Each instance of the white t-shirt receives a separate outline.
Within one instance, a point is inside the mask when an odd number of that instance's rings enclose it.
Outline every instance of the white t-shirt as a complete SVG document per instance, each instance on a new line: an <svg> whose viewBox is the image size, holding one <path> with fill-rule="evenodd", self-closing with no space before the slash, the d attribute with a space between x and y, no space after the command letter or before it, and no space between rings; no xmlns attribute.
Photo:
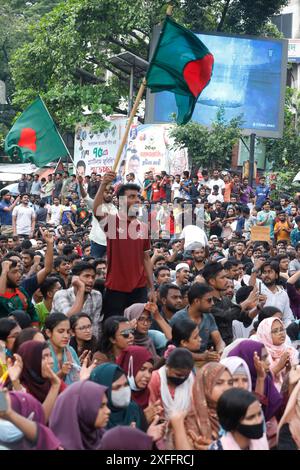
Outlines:
<svg viewBox="0 0 300 470"><path fill-rule="evenodd" d="M210 194L208 195L207 200L210 204L214 204L217 200L218 201L222 203L224 202L224 199L222 194L218 193L218 195Z"/></svg>
<svg viewBox="0 0 300 470"><path fill-rule="evenodd" d="M184 227L180 236L180 239L185 239L184 248L184 250L191 250L195 249L195 245L201 243L203 247L207 246L208 245L208 241L207 237L205 233L201 228L194 225L188 225Z"/></svg>
<svg viewBox="0 0 300 470"><path fill-rule="evenodd" d="M57 225L59 225L61 222L61 217L63 210L63 206L59 204L58 206L54 205L50 206L49 213L51 216L50 220L50 224Z"/></svg>
<svg viewBox="0 0 300 470"><path fill-rule="evenodd" d="M98 244L103 246L107 246L107 241L106 236L104 232L99 223L98 219L93 215L92 220L92 225L89 237L90 240ZM113 203L106 203L102 204L101 209L102 213L112 214L113 215L118 213L117 207L112 204ZM93 209L93 199L92 199L88 196L87 196L83 199L87 202L87 206L91 209Z"/></svg>
<svg viewBox="0 0 300 470"><path fill-rule="evenodd" d="M31 227L32 219L35 218L35 213L33 208L27 206L27 207L23 205L19 205L13 209L13 211L12 215L16 217L16 227L17 235L29 235L31 232Z"/></svg>
<svg viewBox="0 0 300 470"><path fill-rule="evenodd" d="M225 184L223 180L219 178L218 180L212 179L209 180L208 184L207 184L209 188L213 191L213 186L218 185L219 187L219 194L222 194L222 189L226 188L225 187Z"/></svg>
<svg viewBox="0 0 300 470"><path fill-rule="evenodd" d="M181 197L180 192L180 183L175 182L172 184L172 188L171 188L174 193L174 200L175 198L179 198Z"/></svg>

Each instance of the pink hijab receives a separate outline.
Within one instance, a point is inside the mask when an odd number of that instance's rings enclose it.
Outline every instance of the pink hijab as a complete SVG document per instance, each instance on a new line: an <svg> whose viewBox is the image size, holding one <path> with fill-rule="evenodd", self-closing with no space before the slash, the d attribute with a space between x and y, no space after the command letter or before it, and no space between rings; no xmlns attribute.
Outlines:
<svg viewBox="0 0 300 470"><path fill-rule="evenodd" d="M271 364L278 362L283 353L287 351L289 354L291 365L297 365L299 362L298 354L297 350L293 347L284 343L278 346L274 345L272 341L271 329L274 321L280 322L280 323L284 329L284 323L279 319L275 317L271 317L263 320L259 325L257 331L257 340L263 343L266 349L270 356Z"/></svg>
<svg viewBox="0 0 300 470"><path fill-rule="evenodd" d="M280 345L274 345L272 339L271 330L274 321L280 322L280 323L284 329L284 323L279 319L275 317L271 317L263 320L259 325L257 329L257 340L263 343L269 355L270 364L271 371L278 362L279 362L280 358L284 352L288 352L290 360L292 366L299 364L299 358L298 351L293 347L289 345L285 342ZM281 372L274 377L274 383L279 392L280 392L286 372L284 368Z"/></svg>

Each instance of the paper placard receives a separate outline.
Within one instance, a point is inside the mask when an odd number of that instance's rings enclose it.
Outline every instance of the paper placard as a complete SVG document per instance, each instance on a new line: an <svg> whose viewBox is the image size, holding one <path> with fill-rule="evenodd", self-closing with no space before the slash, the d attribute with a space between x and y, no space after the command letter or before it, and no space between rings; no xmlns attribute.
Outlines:
<svg viewBox="0 0 300 470"><path fill-rule="evenodd" d="M269 242L271 240L270 235L270 227L268 226L258 226L256 225L251 228L251 238L250 236L251 241L265 241Z"/></svg>

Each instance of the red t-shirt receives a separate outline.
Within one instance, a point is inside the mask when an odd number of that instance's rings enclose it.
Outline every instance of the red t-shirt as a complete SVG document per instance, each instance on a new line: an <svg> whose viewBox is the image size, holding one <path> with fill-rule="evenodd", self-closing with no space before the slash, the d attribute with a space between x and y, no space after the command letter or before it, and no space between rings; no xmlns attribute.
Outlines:
<svg viewBox="0 0 300 470"><path fill-rule="evenodd" d="M107 261L108 259L106 286L108 289L123 292L131 292L135 289L147 286L147 279L144 267L144 253L150 250L150 241L148 235L148 229L147 225L141 222L136 219L132 221L125 220L120 220L118 216L109 215L108 222L105 228L107 239Z"/></svg>
<svg viewBox="0 0 300 470"><path fill-rule="evenodd" d="M153 183L152 186L152 201L157 202L155 201L160 201L160 191L158 183Z"/></svg>

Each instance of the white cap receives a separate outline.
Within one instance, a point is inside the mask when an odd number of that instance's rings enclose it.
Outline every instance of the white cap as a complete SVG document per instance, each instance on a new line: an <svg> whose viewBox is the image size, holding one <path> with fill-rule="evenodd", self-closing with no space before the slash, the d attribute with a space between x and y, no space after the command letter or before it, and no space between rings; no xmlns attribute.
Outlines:
<svg viewBox="0 0 300 470"><path fill-rule="evenodd" d="M190 270L190 266L186 263L180 263L176 266L175 270L176 272L182 269L185 269Z"/></svg>

